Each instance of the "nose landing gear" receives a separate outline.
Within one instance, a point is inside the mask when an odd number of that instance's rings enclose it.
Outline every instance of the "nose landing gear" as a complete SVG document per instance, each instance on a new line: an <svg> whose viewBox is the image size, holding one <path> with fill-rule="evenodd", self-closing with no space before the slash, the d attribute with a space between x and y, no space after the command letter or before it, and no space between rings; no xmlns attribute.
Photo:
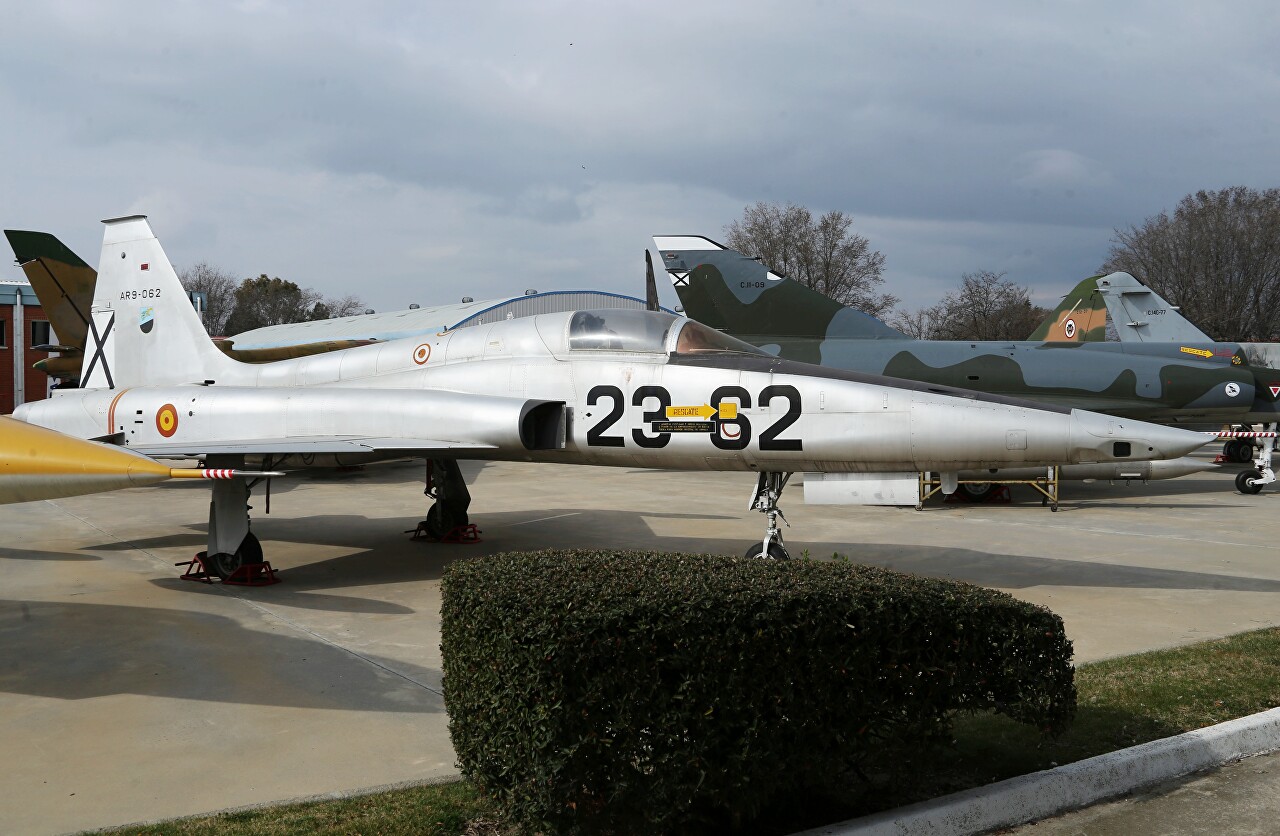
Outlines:
<svg viewBox="0 0 1280 836"><path fill-rule="evenodd" d="M749 559L764 558L779 560L789 559L789 554L784 546L782 534L777 525L778 517L789 526L778 506L778 502L785 485L793 474L777 472L761 472L748 507L760 511L766 515L768 523L762 542L755 543L746 551L745 557Z"/></svg>
<svg viewBox="0 0 1280 836"><path fill-rule="evenodd" d="M1277 478L1272 466L1272 455L1277 440L1274 434L1278 425L1273 423L1267 426L1267 431L1273 434L1269 437L1261 439L1261 446L1256 448L1257 452L1253 461L1254 469L1241 472L1236 476L1235 483L1237 490L1244 494L1258 494L1265 485L1275 482Z"/></svg>

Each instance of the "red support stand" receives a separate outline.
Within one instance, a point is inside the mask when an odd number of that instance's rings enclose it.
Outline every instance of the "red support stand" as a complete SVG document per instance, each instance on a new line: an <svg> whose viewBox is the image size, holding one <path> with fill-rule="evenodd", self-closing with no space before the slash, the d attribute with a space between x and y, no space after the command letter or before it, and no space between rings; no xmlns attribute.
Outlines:
<svg viewBox="0 0 1280 836"><path fill-rule="evenodd" d="M475 523L455 527L438 539L432 536L427 529L427 520L422 520L412 532L411 540L427 540L447 544L470 544L482 542L479 530Z"/></svg>
<svg viewBox="0 0 1280 836"><path fill-rule="evenodd" d="M179 567L187 567L179 579L183 580L201 582L209 584L214 583L215 576L208 572L205 567L204 562L207 552L200 552L193 556L192 560L174 564Z"/></svg>
<svg viewBox="0 0 1280 836"><path fill-rule="evenodd" d="M226 585L256 587L276 584L282 582L269 563L265 560L259 563L246 563L236 570L227 578L221 582Z"/></svg>
<svg viewBox="0 0 1280 836"><path fill-rule="evenodd" d="M267 560L262 562L244 564L221 582L226 585L256 587L276 584L282 582ZM208 571L203 562L208 552L200 552L195 555L191 561L181 562L174 564L180 567L187 567L179 579L213 584L217 576Z"/></svg>

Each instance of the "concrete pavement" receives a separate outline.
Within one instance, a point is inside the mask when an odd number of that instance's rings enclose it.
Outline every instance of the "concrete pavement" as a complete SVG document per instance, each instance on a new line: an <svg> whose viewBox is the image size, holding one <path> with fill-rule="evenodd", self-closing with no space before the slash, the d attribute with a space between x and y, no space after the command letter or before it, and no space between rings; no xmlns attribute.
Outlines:
<svg viewBox="0 0 1280 836"><path fill-rule="evenodd" d="M1236 836L1270 836L1280 831L1280 752L1242 760L1206 774L1199 774L1158 786L1135 796L1097 805L1052 819L1022 826L1006 832L1020 836L1131 836L1137 834L1168 836L1202 836L1206 834L1232 834Z"/></svg>
<svg viewBox="0 0 1280 836"><path fill-rule="evenodd" d="M510 464L472 465L473 517L484 531L482 545L413 544L403 532L424 515L420 465L395 465L274 483L270 516L255 493L254 529L285 582L270 588L239 589L180 582L172 564L203 548L208 485L179 484L0 508L0 741L0 832L60 832L453 774L440 682L438 580L451 560L508 550L579 546L607 546L740 553L763 529L763 517L745 509L754 476ZM1052 514L1025 493L1014 506L930 505L924 511L803 505L799 485L784 494L789 548L823 558L837 551L861 561L992 586L1049 606L1064 617L1080 661L1191 642L1280 622L1280 552L1263 521L1274 516L1280 493L1246 497L1231 491L1232 470L1139 487L1068 484L1061 511Z"/></svg>

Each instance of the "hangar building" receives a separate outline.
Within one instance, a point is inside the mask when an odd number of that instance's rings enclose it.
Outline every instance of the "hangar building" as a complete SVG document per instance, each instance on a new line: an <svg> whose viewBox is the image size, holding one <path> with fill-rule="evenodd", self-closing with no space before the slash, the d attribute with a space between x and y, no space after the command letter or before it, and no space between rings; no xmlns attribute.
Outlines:
<svg viewBox="0 0 1280 836"><path fill-rule="evenodd" d="M492 323L498 321L552 312L609 308L645 309L644 299L590 289L545 292L527 291L523 296L477 302L467 297L459 304L412 308L405 310L359 315L335 319L270 326L241 333L230 337L237 349L263 349L331 340L388 340Z"/></svg>
<svg viewBox="0 0 1280 836"><path fill-rule="evenodd" d="M37 350L34 346L50 345L54 340L49 323L31 286L25 282L0 280L0 414L10 414L18 405L47 397L51 380L44 372L32 368L34 363L49 356L48 352Z"/></svg>

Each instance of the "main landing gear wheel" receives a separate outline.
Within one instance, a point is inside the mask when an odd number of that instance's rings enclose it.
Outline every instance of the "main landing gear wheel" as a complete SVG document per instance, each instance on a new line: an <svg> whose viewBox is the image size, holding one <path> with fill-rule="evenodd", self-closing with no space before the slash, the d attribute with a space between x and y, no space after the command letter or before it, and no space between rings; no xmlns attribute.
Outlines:
<svg viewBox="0 0 1280 836"><path fill-rule="evenodd" d="M425 533L434 540L443 540L452 530L469 524L468 512L470 495L458 464L455 460L428 460L426 467L426 487L424 493L435 501L428 509L425 520L420 525L420 530L425 529Z"/></svg>
<svg viewBox="0 0 1280 836"><path fill-rule="evenodd" d="M966 484L958 484L957 491L962 494L971 501L981 501L986 500L996 486L994 483L988 483Z"/></svg>
<svg viewBox="0 0 1280 836"><path fill-rule="evenodd" d="M1236 475L1235 482L1237 490L1244 494L1258 494L1263 488L1262 475L1258 470L1247 470Z"/></svg>
<svg viewBox="0 0 1280 836"><path fill-rule="evenodd" d="M467 515L465 511L458 513L455 508L452 514L440 500L430 506L426 514L425 526L428 536L436 540L441 540L456 527L467 523Z"/></svg>
<svg viewBox="0 0 1280 836"><path fill-rule="evenodd" d="M224 553L211 555L204 559L205 567L208 572L224 580L231 576L237 570L243 566L263 562L264 556L260 543L254 534L248 533L234 554L228 554Z"/></svg>
<svg viewBox="0 0 1280 836"><path fill-rule="evenodd" d="M745 556L748 560L759 558L765 558L775 560L790 560L789 554L783 546L777 543L769 543L767 557L765 554L764 545L762 541L761 543L756 543L746 551Z"/></svg>
<svg viewBox="0 0 1280 836"><path fill-rule="evenodd" d="M1244 439L1233 439L1224 444L1224 454L1230 461L1238 463L1245 464L1252 462L1255 454L1255 447L1252 442Z"/></svg>

